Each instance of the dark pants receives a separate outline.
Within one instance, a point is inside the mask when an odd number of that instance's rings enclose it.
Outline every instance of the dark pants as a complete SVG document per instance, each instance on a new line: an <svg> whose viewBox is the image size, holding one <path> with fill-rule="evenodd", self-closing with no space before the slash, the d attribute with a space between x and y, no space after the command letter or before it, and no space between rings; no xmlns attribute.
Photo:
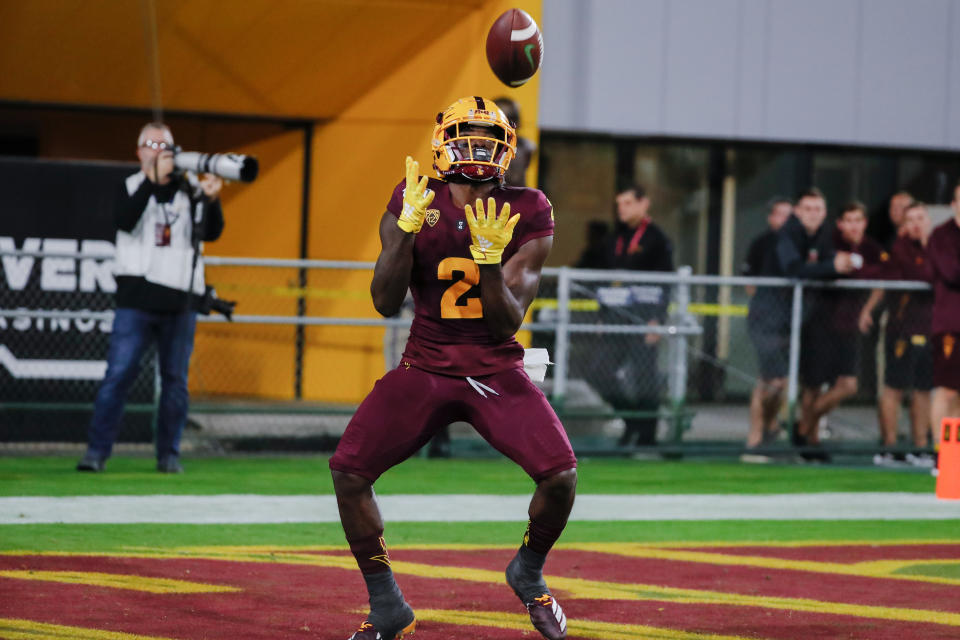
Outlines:
<svg viewBox="0 0 960 640"><path fill-rule="evenodd" d="M649 417L624 418L625 430L619 442L620 446L630 446L635 440L637 445L655 445L658 420L656 413L660 405L662 386L661 376L657 368L658 346L645 344L643 335L618 339L612 339L608 336L590 337L590 361L585 373L588 381L614 410L629 410L650 412Z"/></svg>
<svg viewBox="0 0 960 640"><path fill-rule="evenodd" d="M120 307L115 314L107 361L107 370L96 397L94 411L88 433L88 451L105 460L109 456L118 433L128 392L139 371L141 358L151 343L156 342L161 382L161 391L157 424L156 449L158 461L179 454L179 445L188 410L188 396L187 379L189 362L193 347L196 314L192 311L176 313L155 313Z"/></svg>

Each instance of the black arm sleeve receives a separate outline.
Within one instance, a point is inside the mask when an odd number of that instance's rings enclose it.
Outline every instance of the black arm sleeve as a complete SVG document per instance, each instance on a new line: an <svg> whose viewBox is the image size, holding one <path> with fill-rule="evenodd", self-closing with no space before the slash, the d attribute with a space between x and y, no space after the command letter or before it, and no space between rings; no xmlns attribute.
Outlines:
<svg viewBox="0 0 960 640"><path fill-rule="evenodd" d="M746 276L756 276L762 274L763 264L763 256L762 252L763 248L762 235L753 240L748 249L747 256L742 269L742 274Z"/></svg>
<svg viewBox="0 0 960 640"><path fill-rule="evenodd" d="M670 272L674 271L673 252L672 242L665 233L661 233L655 262L655 270L659 271ZM655 317L661 324L666 323L668 306L673 292L673 286L667 286L662 288L662 295L660 304L657 307Z"/></svg>
<svg viewBox="0 0 960 640"><path fill-rule="evenodd" d="M128 194L125 184L121 183L117 196L114 213L115 228L129 233L135 228L141 217L154 190L154 185L150 180L144 179L140 186L132 195Z"/></svg>
<svg viewBox="0 0 960 640"><path fill-rule="evenodd" d="M674 271L673 249L671 240L664 234L660 253L658 269L662 271Z"/></svg>
<svg viewBox="0 0 960 640"><path fill-rule="evenodd" d="M203 241L213 241L218 239L222 233L224 226L224 218L221 204L219 199L216 199L211 202L208 202L206 206L205 227L203 237Z"/></svg>

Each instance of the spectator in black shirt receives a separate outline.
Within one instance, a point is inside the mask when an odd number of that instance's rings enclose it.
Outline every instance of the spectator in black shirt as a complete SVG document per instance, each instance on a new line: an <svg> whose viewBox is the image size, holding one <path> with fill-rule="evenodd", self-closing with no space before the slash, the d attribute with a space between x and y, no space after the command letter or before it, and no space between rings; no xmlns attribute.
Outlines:
<svg viewBox="0 0 960 640"><path fill-rule="evenodd" d="M800 196L793 214L779 231L776 251L777 264L785 277L810 279L814 278L829 279L853 271L853 261L849 252L835 252L832 241L833 230L824 224L827 212L825 199L819 189L811 188ZM804 355L811 351L817 332L812 329L817 324L832 321L822 306L820 291L808 289L803 301L803 317L801 331L801 369L804 369ZM794 434L794 443L800 446L819 446L819 435L813 407L820 390L804 386L801 401L801 415ZM806 453L808 459L830 460L824 452Z"/></svg>
<svg viewBox="0 0 960 640"><path fill-rule="evenodd" d="M508 168L504 178L504 184L508 186L527 187L526 173L538 147L533 140L517 135L517 147L515 155ZM519 105L509 97L498 97L493 100L512 123L515 129L519 132L521 121Z"/></svg>
<svg viewBox="0 0 960 640"><path fill-rule="evenodd" d="M760 374L751 396L750 413L750 426L746 446L748 451L775 440L780 431L776 419L783 401L783 393L787 384L789 333L784 334L782 330L766 331L764 325L756 322L756 288L749 284L746 289L751 298L748 330L757 352ZM768 228L751 242L742 271L743 275L756 277L775 275L769 272L775 259L777 239L777 232L790 216L793 208L792 202L785 198L775 198L770 202L767 220ZM758 313L765 313L761 307ZM764 297L760 298L762 307Z"/></svg>
<svg viewBox="0 0 960 640"><path fill-rule="evenodd" d="M606 268L608 260L607 240L609 232L609 227L606 222L595 220L591 220L587 226L587 244L575 264L575 268L589 269L602 268Z"/></svg>
<svg viewBox="0 0 960 640"><path fill-rule="evenodd" d="M598 336L600 342L594 350L593 371L602 396L616 409L636 410L650 413L647 417L625 419L626 427L619 445L630 446L635 438L639 445L655 445L661 385L660 376L657 370L657 345L661 336L656 333L647 333L641 337L627 336L625 341L608 334ZM630 184L615 195L619 224L607 240L605 268L642 271L674 271L672 242L649 215L650 202L643 187ZM662 324L666 317L667 293L662 286L630 286L628 296L614 296L620 303L602 308L601 315L613 322L622 322L626 316L633 322L642 322L653 327Z"/></svg>

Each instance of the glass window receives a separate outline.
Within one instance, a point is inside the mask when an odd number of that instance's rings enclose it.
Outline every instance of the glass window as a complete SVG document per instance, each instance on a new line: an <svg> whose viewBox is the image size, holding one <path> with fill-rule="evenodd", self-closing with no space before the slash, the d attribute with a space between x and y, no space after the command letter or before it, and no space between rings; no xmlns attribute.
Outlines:
<svg viewBox="0 0 960 640"><path fill-rule="evenodd" d="M674 266L691 265L696 273L706 273L709 190L708 185L709 147L702 145L637 145L634 155L633 179L646 188L651 202L650 213L654 222L660 226L674 244Z"/></svg>
<svg viewBox="0 0 960 640"><path fill-rule="evenodd" d="M952 199L953 189L960 177L960 159L953 157L948 158L917 155L905 155L900 157L899 164L898 184L899 188L910 192L914 198L929 204L949 204Z"/></svg>
<svg viewBox="0 0 960 640"><path fill-rule="evenodd" d="M735 269L738 275L746 258L750 243L767 228L767 217L771 201L779 196L793 200L798 189L796 184L800 159L796 152L767 149L738 149L735 153L734 164L732 171L736 182L734 240Z"/></svg>
<svg viewBox="0 0 960 640"><path fill-rule="evenodd" d="M853 200L858 200L866 204L869 212L873 215L886 215L889 197L897 190L896 179L896 157L887 153L860 154L838 151L813 153L813 184L821 189L826 197L830 218L834 219L844 205Z"/></svg>
<svg viewBox="0 0 960 640"><path fill-rule="evenodd" d="M610 225L614 219L615 175L615 149L612 141L595 141L571 138L554 138L544 137L541 141L540 187L555 206L555 241L548 260L548 266L574 265L586 246L590 222L602 222Z"/></svg>

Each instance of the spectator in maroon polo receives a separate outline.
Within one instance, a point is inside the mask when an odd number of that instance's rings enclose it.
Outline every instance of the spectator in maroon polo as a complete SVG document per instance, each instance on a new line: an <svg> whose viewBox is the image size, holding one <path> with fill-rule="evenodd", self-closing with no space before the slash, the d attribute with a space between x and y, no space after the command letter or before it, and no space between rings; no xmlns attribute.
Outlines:
<svg viewBox="0 0 960 640"><path fill-rule="evenodd" d="M940 426L944 417L960 417L960 182L955 186L951 206L955 216L934 229L927 244L928 274L934 288L934 299L931 331L933 335L933 376L932 423L935 427L937 435L935 442L939 442Z"/></svg>
<svg viewBox="0 0 960 640"><path fill-rule="evenodd" d="M922 450L929 446L930 418L930 391L932 387L932 353L930 335L933 294L925 291L891 291L888 296L887 342L885 379L879 406L879 418L882 446L887 449L897 445L897 431L904 392L911 391L910 416L913 446ZM931 228L929 213L923 203L912 201L904 211L904 221L900 233L892 246L887 279L926 280L928 266L925 251ZM895 465L908 462L918 466L932 467L933 457L920 451L909 454L887 451L883 451L874 457L874 463L881 465ZM872 318L872 308L864 307L859 323L862 331L868 332Z"/></svg>
<svg viewBox="0 0 960 640"><path fill-rule="evenodd" d="M804 353L801 359L801 379L803 386L803 420L806 434L815 432L820 420L847 398L855 394L858 388L859 350L860 343L858 325L860 310L869 294L862 290L840 289L826 289L820 298L819 319L808 323ZM867 224L866 206L859 202L852 202L844 207L833 234L833 245L836 252L849 254L852 268L849 277L870 279L880 277L888 256L876 241L865 235ZM824 385L830 386L823 392Z"/></svg>

